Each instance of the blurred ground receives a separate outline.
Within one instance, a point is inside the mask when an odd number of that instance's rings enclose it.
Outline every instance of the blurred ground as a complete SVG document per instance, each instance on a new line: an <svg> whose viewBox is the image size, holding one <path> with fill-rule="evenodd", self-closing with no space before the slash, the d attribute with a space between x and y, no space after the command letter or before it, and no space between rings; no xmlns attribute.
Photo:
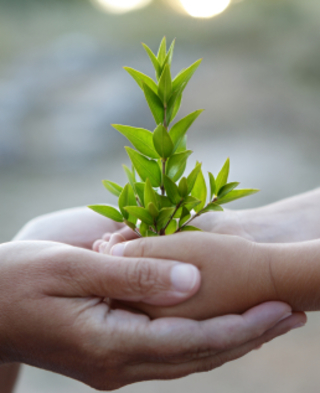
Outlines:
<svg viewBox="0 0 320 393"><path fill-rule="evenodd" d="M203 64L186 91L181 116L199 108L207 109L189 133L189 147L194 151L193 160L203 160L205 169L217 172L227 156L231 156L231 178L241 182L244 187L256 187L262 190L258 195L233 204L236 209L256 206L317 187L320 182L320 110L319 3L312 0L269 1L261 0L244 0L233 5L225 14L210 20L196 20L174 13L159 0L145 10L121 16L106 15L98 12L86 1L15 1L0 0L0 221L0 242L9 241L26 221L37 215L64 208L98 202L113 202L99 182L104 178L124 182L120 163L128 161L123 148L125 140L110 127L110 123L120 123L152 128L153 122L140 91L120 67L128 65L150 74L151 67L139 41L146 41L154 50L164 33L170 39L178 37L174 72L203 56ZM208 374L195 376L176 382L152 382L125 388L125 392L203 392L236 393L265 392L282 393L315 392L320 382L318 369L320 317L312 314L307 328L293 333L240 360ZM86 393L91 390L80 384L53 374L25 367L16 393Z"/></svg>

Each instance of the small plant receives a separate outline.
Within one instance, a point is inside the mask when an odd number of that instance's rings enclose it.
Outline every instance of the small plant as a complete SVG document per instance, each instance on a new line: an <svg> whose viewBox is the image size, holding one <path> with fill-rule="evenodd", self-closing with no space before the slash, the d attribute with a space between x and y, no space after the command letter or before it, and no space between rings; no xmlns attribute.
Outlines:
<svg viewBox="0 0 320 393"><path fill-rule="evenodd" d="M141 128L114 124L113 127L127 138L136 149L125 147L132 163L131 169L123 165L129 181L124 187L105 179L103 183L107 190L119 198L118 202L119 210L111 206L103 205L89 206L92 210L117 222L123 222L142 237L169 235L179 232L200 230L190 224L197 217L210 211L223 211L221 205L252 194L259 191L254 189L236 189L238 182L228 182L229 168L228 158L216 178L209 172L210 190L208 194L206 182L199 161L188 176L182 177L186 168L187 160L193 151L187 149L187 131L202 112L198 110L190 114L170 127L180 108L183 92L202 60L198 60L188 68L183 69L173 80L171 74L171 66L175 43L174 40L167 52L166 38L162 38L157 57L147 45L143 45L155 69L156 75L156 81L144 74L132 68L124 67L127 72L132 76L144 93L145 97L156 123L154 132Z"/></svg>

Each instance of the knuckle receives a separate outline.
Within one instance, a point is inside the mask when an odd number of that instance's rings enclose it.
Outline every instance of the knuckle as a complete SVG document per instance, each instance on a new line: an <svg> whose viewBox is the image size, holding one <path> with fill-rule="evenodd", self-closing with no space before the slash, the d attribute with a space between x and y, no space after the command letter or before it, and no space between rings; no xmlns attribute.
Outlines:
<svg viewBox="0 0 320 393"><path fill-rule="evenodd" d="M127 265L126 277L128 288L134 293L146 294L150 292L156 283L156 275L154 270L153 265L150 261L142 259L138 259L135 263Z"/></svg>

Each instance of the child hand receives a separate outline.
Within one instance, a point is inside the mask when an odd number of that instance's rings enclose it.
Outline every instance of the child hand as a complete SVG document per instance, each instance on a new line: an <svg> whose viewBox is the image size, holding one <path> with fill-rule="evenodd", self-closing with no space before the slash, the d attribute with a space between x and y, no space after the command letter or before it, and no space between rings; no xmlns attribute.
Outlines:
<svg viewBox="0 0 320 393"><path fill-rule="evenodd" d="M249 308L266 301L277 299L269 268L267 255L259 245L241 238L233 236L216 235L207 233L189 232L162 237L141 239L126 243L124 237L118 234L111 237L109 242L101 242L98 247L100 252L116 256L147 257L166 259L172 259L193 264L201 270L202 282L200 291L191 299L180 305L166 308L135 304L136 307L153 317L170 316L188 317L200 320L210 317L232 313L242 313Z"/></svg>

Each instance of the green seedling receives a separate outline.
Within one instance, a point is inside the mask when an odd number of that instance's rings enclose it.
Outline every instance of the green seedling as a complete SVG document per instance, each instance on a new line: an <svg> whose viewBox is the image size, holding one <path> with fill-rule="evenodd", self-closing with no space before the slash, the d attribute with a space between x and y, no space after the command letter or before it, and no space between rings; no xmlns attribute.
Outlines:
<svg viewBox="0 0 320 393"><path fill-rule="evenodd" d="M141 237L161 236L188 231L200 231L191 224L194 219L208 212L223 211L222 205L240 198L256 193L257 189L237 189L239 182L228 182L229 172L229 158L225 163L216 177L209 171L209 181L207 186L201 165L198 161L189 176L184 176L188 159L193 152L187 149L187 132L203 110L197 110L172 125L180 109L183 93L193 75L201 63L201 59L182 71L173 79L171 73L171 66L175 43L174 40L167 52L166 38L163 38L156 56L146 44L143 45L155 69L156 80L132 68L124 67L127 72L133 77L143 92L156 124L154 132L141 128L113 124L114 128L128 139L134 148L130 147L125 148L132 164L131 169L124 165L124 169L128 178L128 183L123 187L112 181L104 180L103 183L106 189L118 198L119 209L106 205L94 205L89 207L96 212L117 222L123 222Z"/></svg>

